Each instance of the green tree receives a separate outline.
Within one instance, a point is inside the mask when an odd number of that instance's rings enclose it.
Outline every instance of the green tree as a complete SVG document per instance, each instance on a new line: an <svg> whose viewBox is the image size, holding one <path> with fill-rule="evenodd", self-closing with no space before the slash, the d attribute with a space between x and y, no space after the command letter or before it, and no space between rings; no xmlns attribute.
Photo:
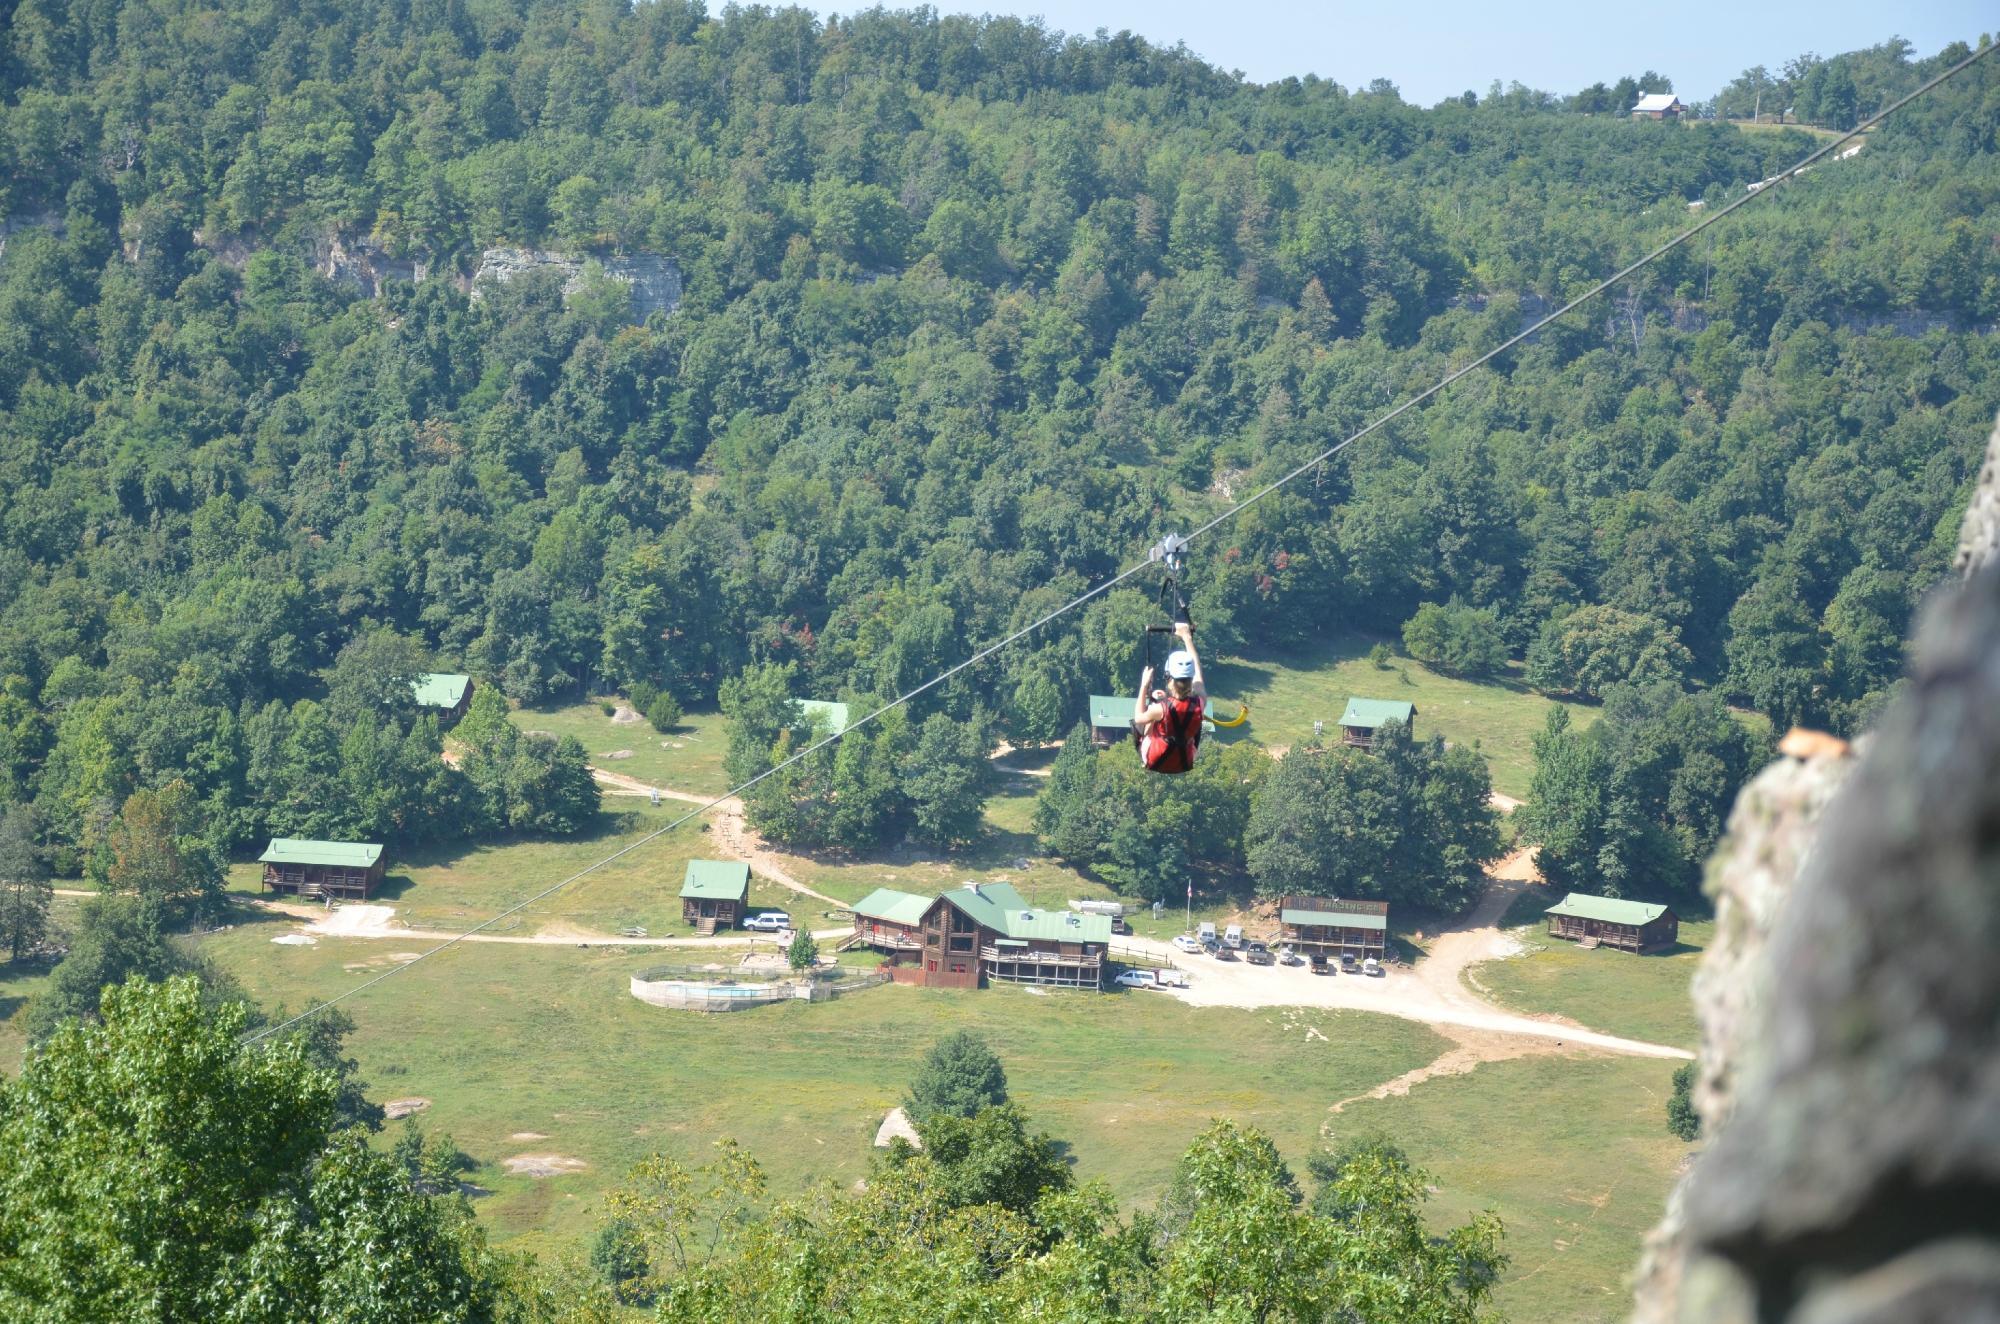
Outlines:
<svg viewBox="0 0 2000 1324"><path fill-rule="evenodd" d="M904 1106L911 1119L919 1124L938 1114L961 1118L973 1118L986 1108L996 1107L1008 1101L1006 1077L1001 1063L982 1038L970 1031L961 1030L944 1037L927 1053L912 1081Z"/></svg>
<svg viewBox="0 0 2000 1324"><path fill-rule="evenodd" d="M1042 845L1057 856L1075 862L1086 862L1096 854L1100 841L1093 813L1097 760L1088 723L1080 720L1070 731L1037 798L1031 823Z"/></svg>
<svg viewBox="0 0 2000 1324"><path fill-rule="evenodd" d="M1410 656L1447 675L1488 676L1504 668L1507 655L1497 618L1491 610L1473 608L1455 600L1448 604L1425 603L1403 626L1402 637Z"/></svg>
<svg viewBox="0 0 2000 1324"><path fill-rule="evenodd" d="M1691 1142L1699 1137L1701 1129L1701 1117L1693 1106L1691 1094L1697 1065L1689 1061L1676 1069L1672 1078L1672 1088L1666 1104L1667 1129L1679 1139Z"/></svg>
<svg viewBox="0 0 2000 1324"><path fill-rule="evenodd" d="M243 1000L233 980L182 948L160 929L158 910L134 896L110 896L85 901L67 951L42 990L33 997L26 1016L29 1041L42 1041L71 1019L96 1017L105 989L136 978L158 982L188 973L198 974L212 1001Z"/></svg>
<svg viewBox="0 0 2000 1324"><path fill-rule="evenodd" d="M980 1109L971 1118L937 1109L916 1124L924 1160L934 1167L949 1202L961 1208L992 1205L1031 1217L1045 1195L1070 1189L1073 1179L1060 1145L1046 1133L1031 1132L1027 1116L1017 1104L1002 1103ZM905 1143L891 1149L889 1164L910 1163L919 1152Z"/></svg>
<svg viewBox="0 0 2000 1324"><path fill-rule="evenodd" d="M795 933L787 949L787 960L789 968L795 972L809 971L816 965L819 955L818 943L808 929L801 927Z"/></svg>
<svg viewBox="0 0 2000 1324"><path fill-rule="evenodd" d="M105 994L102 1022L71 1022L28 1060L19 1079L0 1083L0 1240L9 1270L0 1276L0 1314L21 1319L171 1319L212 1317L219 1309L245 1321L378 1317L387 1301L399 1317L465 1321L488 1318L494 1303L478 1229L465 1212L412 1193L391 1160L373 1153L359 1134L333 1132L335 1081L309 1064L302 1043L243 1046L244 1009L206 1006L196 979L183 977L165 984L127 983ZM350 1236L397 1253L357 1258Z"/></svg>
<svg viewBox="0 0 2000 1324"><path fill-rule="evenodd" d="M49 910L53 897L47 866L37 840L32 809L24 805L7 805L0 815L0 942L6 946L10 961L17 964L38 948L50 932Z"/></svg>
<svg viewBox="0 0 2000 1324"><path fill-rule="evenodd" d="M1627 683L1641 684L1662 680L1681 682L1693 669L1693 656L1681 642L1677 631L1653 617L1608 606L1584 606L1545 625L1528 652L1526 676L1529 683L1544 692L1598 697L1612 684Z"/></svg>
<svg viewBox="0 0 2000 1324"><path fill-rule="evenodd" d="M222 866L213 849L198 833L200 812L189 784L176 778L158 791L138 790L128 797L108 835L109 858L103 879L110 890L132 894L164 915L180 916L206 914L219 905L222 891Z"/></svg>
<svg viewBox="0 0 2000 1324"><path fill-rule="evenodd" d="M972 840L981 832L989 772L990 735L983 714L966 723L940 712L927 718L919 731L915 747L903 760L899 768L901 794L908 800L912 833L917 839L943 846Z"/></svg>

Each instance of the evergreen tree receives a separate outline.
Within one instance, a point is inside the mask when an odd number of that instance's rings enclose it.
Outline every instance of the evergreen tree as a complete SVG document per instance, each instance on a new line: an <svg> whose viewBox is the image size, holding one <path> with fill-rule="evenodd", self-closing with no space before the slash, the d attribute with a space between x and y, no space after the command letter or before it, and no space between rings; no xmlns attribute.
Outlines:
<svg viewBox="0 0 2000 1324"><path fill-rule="evenodd" d="M32 808L24 805L7 805L0 815L0 943L6 946L11 961L17 964L43 942L50 932L49 910L53 897L47 866L37 842Z"/></svg>
<svg viewBox="0 0 2000 1324"><path fill-rule="evenodd" d="M1008 1098L1005 1069L981 1037L963 1029L943 1038L928 1052L912 1082L903 1106L910 1117L920 1125L935 1114L970 1119L989 1108L1005 1104Z"/></svg>

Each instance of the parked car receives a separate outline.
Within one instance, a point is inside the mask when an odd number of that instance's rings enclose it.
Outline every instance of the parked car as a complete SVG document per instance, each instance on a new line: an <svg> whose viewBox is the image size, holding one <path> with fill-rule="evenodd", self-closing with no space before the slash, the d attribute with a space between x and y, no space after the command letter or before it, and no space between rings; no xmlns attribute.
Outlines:
<svg viewBox="0 0 2000 1324"><path fill-rule="evenodd" d="M1172 939L1172 944L1177 950L1191 954L1203 951L1203 941L1192 934L1184 933Z"/></svg>
<svg viewBox="0 0 2000 1324"><path fill-rule="evenodd" d="M1340 965L1343 972L1348 973L1355 973L1358 967L1357 959L1350 953L1344 953L1340 958Z"/></svg>
<svg viewBox="0 0 2000 1324"><path fill-rule="evenodd" d="M1112 917L1110 928L1113 935L1131 935L1133 931L1128 923L1121 917Z"/></svg>
<svg viewBox="0 0 2000 1324"><path fill-rule="evenodd" d="M1221 961L1232 961L1237 959L1235 951L1229 946L1225 944L1217 944L1210 951L1210 955Z"/></svg>
<svg viewBox="0 0 2000 1324"><path fill-rule="evenodd" d="M1310 965L1312 973L1316 975L1332 975L1336 973L1336 968L1334 964L1324 953L1315 952L1310 955Z"/></svg>
<svg viewBox="0 0 2000 1324"><path fill-rule="evenodd" d="M743 925L745 929L761 932L778 932L791 928L791 922L787 913L780 911L764 911L744 919Z"/></svg>
<svg viewBox="0 0 2000 1324"><path fill-rule="evenodd" d="M1362 963L1363 974L1379 977L1385 975L1385 970L1382 964L1374 958L1370 957L1365 959Z"/></svg>
<svg viewBox="0 0 2000 1324"><path fill-rule="evenodd" d="M1139 989L1151 989L1160 987L1157 973L1150 969L1131 969L1120 972L1113 981L1120 986Z"/></svg>
<svg viewBox="0 0 2000 1324"><path fill-rule="evenodd" d="M1275 959L1273 954L1264 943L1257 941L1250 941L1244 951L1244 961L1254 965L1272 965Z"/></svg>
<svg viewBox="0 0 2000 1324"><path fill-rule="evenodd" d="M1300 955L1288 944L1277 949L1277 956L1280 963L1287 966L1296 966L1304 964L1304 958Z"/></svg>

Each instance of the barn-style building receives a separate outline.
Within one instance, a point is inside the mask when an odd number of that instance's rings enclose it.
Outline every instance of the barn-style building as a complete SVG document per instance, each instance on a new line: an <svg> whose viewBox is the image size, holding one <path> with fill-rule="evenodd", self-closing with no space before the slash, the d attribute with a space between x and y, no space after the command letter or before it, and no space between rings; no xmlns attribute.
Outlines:
<svg viewBox="0 0 2000 1324"><path fill-rule="evenodd" d="M1107 916L1031 908L1010 884L969 882L932 899L882 888L856 905L855 933L846 946L871 946L884 952L894 981L930 987L977 988L983 982L1009 982L1069 987L1102 988L1112 921Z"/></svg>
<svg viewBox="0 0 2000 1324"><path fill-rule="evenodd" d="M458 673L423 673L411 682L411 691L417 706L437 714L441 725L450 725L463 717L468 709L473 689L473 682L470 676Z"/></svg>
<svg viewBox="0 0 2000 1324"><path fill-rule="evenodd" d="M719 928L732 928L740 925L745 917L749 879L749 865L741 861L726 862L696 859L689 862L679 895L683 902L683 920L706 936Z"/></svg>
<svg viewBox="0 0 2000 1324"><path fill-rule="evenodd" d="M380 884L385 874L382 844L279 838L272 838L259 860L264 866L260 889L291 893L304 899L333 898L366 900Z"/></svg>
<svg viewBox="0 0 2000 1324"><path fill-rule="evenodd" d="M1350 697L1340 719L1343 745L1372 750L1379 728L1391 722L1399 723L1413 735L1417 708L1407 701L1390 701Z"/></svg>
<svg viewBox="0 0 2000 1324"><path fill-rule="evenodd" d="M1575 940L1585 947L1608 946L1641 953L1670 948L1678 941L1678 917L1669 906L1572 892L1560 903L1547 909L1548 936Z"/></svg>
<svg viewBox="0 0 2000 1324"><path fill-rule="evenodd" d="M1335 958L1351 955L1357 959L1386 957L1388 902L1304 896L1284 896L1280 903L1281 941L1305 956L1316 953Z"/></svg>

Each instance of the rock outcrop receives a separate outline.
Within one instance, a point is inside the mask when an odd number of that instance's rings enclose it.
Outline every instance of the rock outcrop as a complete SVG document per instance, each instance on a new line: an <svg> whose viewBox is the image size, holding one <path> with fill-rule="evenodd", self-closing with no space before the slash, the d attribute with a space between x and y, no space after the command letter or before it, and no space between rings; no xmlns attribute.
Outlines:
<svg viewBox="0 0 2000 1324"><path fill-rule="evenodd" d="M587 261L598 261L606 276L626 284L631 290L631 319L636 325L655 312L671 313L677 309L683 292L678 264L672 258L654 254L636 254L593 258L522 248L486 249L474 277L473 297L478 299L480 286L488 280L505 283L535 270L556 270L565 276L565 295L574 292L582 282Z"/></svg>
<svg viewBox="0 0 2000 1324"><path fill-rule="evenodd" d="M1931 605L1917 634L1910 685L1857 757L1779 763L1746 787L1709 877L1718 901L1718 937L1697 984L1704 1062L1696 1102L1713 1137L1676 1192L1640 1272L1636 1318L1654 1322L1854 1324L2000 1320L2000 560L2000 434L1997 430L1960 545L1965 584Z"/></svg>

